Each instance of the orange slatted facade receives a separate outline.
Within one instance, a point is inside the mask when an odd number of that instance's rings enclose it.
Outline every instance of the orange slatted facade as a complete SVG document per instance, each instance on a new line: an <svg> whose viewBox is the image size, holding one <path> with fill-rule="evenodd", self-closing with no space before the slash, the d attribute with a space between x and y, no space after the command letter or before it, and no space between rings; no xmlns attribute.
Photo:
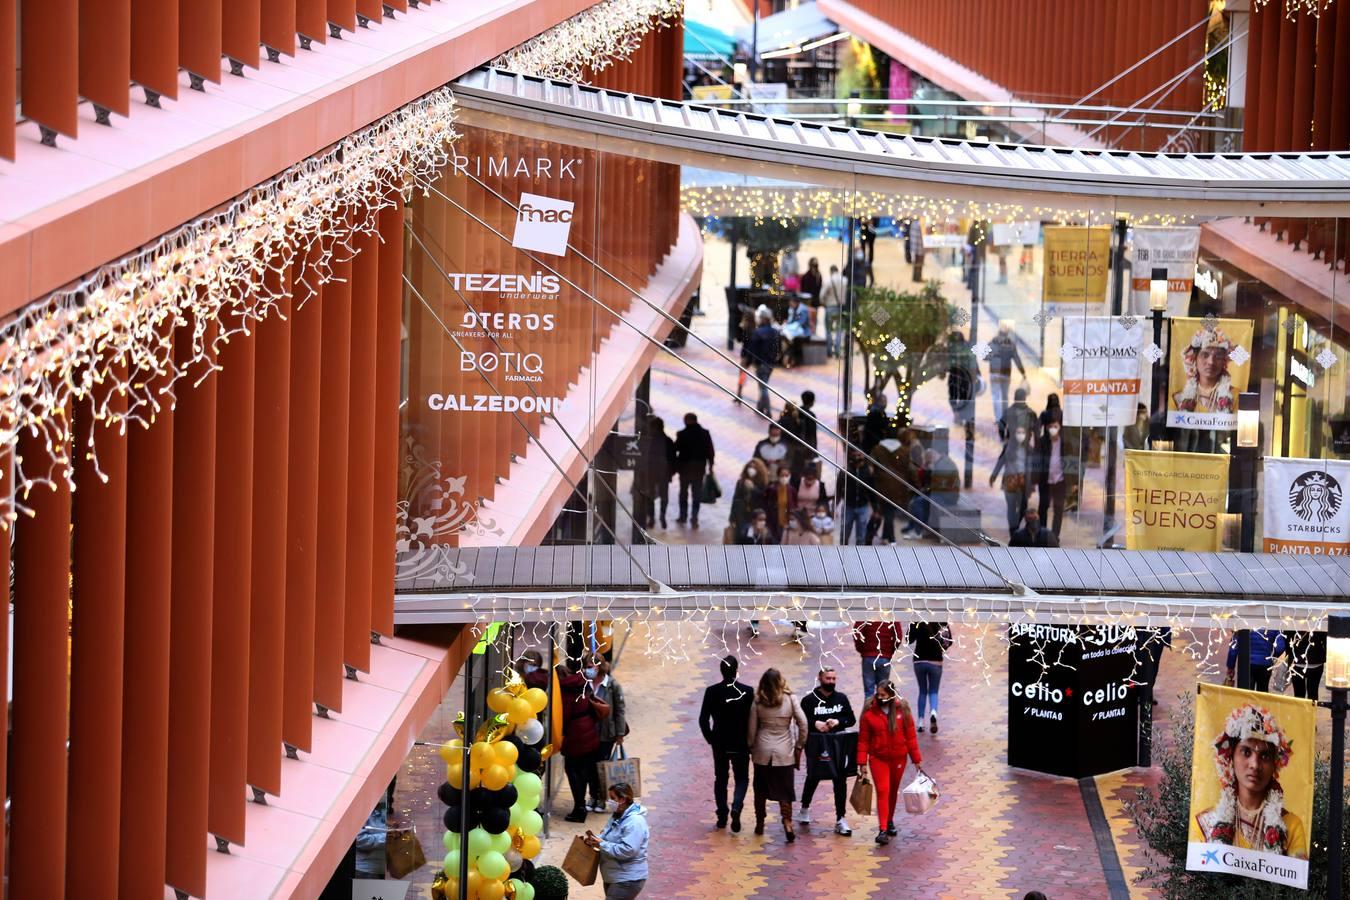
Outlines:
<svg viewBox="0 0 1350 900"><path fill-rule="evenodd" d="M130 46L131 0L79 0L79 95L99 106L124 116L130 112L130 94L128 89L131 79Z"/></svg>
<svg viewBox="0 0 1350 900"><path fill-rule="evenodd" d="M16 7L16 0L0 0L0 96L10 98L17 96L16 73L17 30ZM0 115L0 159L15 159L15 120L7 115Z"/></svg>

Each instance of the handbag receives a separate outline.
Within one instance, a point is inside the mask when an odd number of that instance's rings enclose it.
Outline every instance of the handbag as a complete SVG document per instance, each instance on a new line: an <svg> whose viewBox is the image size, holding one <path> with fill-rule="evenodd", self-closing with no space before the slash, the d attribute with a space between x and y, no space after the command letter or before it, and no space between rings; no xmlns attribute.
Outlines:
<svg viewBox="0 0 1350 900"><path fill-rule="evenodd" d="M641 797L640 758L628 756L623 744L616 744L611 752L610 759L598 762L597 767L603 790L607 793L610 785L623 782L631 785L635 797Z"/></svg>
<svg viewBox="0 0 1350 900"><path fill-rule="evenodd" d="M902 791L903 801L906 812L912 814L921 815L925 813L935 805L939 797L939 790L937 784L920 768L915 778Z"/></svg>
<svg viewBox="0 0 1350 900"><path fill-rule="evenodd" d="M1026 483L1026 476L1023 474L1009 474L1004 476L1003 485L1003 491L1010 493L1025 493Z"/></svg>
<svg viewBox="0 0 1350 900"><path fill-rule="evenodd" d="M850 777L859 773L856 761L857 732L844 732L832 733L810 732L806 745L807 769L808 776L822 780L832 780L836 778Z"/></svg>
<svg viewBox="0 0 1350 900"><path fill-rule="evenodd" d="M415 826L409 826L389 829L386 836L386 872L395 879L400 879L426 864L426 858L422 846L417 838Z"/></svg>
<svg viewBox="0 0 1350 900"><path fill-rule="evenodd" d="M612 705L593 696L591 700L593 711L595 712L597 719L604 720L610 718L612 714Z"/></svg>
<svg viewBox="0 0 1350 900"><path fill-rule="evenodd" d="M861 774L856 780L850 794L850 804L856 813L862 816L868 816L872 814L873 796L873 787L870 781Z"/></svg>
<svg viewBox="0 0 1350 900"><path fill-rule="evenodd" d="M563 861L561 868L581 885L588 886L593 885L598 874L600 858L599 851L591 848L585 842L582 836L578 835L573 840Z"/></svg>
<svg viewBox="0 0 1350 900"><path fill-rule="evenodd" d="M722 490L713 474L710 472L705 475L702 486L701 497L701 503L706 504L715 504L722 494Z"/></svg>

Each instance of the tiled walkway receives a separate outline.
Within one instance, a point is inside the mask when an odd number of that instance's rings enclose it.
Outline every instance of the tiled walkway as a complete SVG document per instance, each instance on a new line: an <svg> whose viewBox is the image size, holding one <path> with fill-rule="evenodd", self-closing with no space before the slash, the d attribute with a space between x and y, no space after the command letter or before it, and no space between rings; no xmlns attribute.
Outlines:
<svg viewBox="0 0 1350 900"><path fill-rule="evenodd" d="M1035 888L1056 899L1108 897L1103 866L1077 781L1010 769L1006 764L1006 669L996 636L987 637L988 665L976 659L973 628L957 628L958 645L944 672L940 734L920 736L926 770L941 783L943 798L929 814L897 818L900 836L884 849L874 844L875 824L852 815L853 838L833 835L828 789L821 789L813 806L817 824L788 846L772 817L764 837L755 837L749 796L745 830L739 835L713 829L710 755L698 730L697 717L703 686L716 680L715 653L726 646L742 646L743 681L753 683L767 666L779 666L798 695L811 689L823 649L837 655L841 687L857 703L861 698L861 674L842 627L809 636L803 646L783 643L792 627L781 621L747 644L744 630L683 626L683 633L632 633L622 646L616 674L625 687L632 727L629 750L641 758L644 792L652 835L648 896L655 898L837 898L841 897L1016 898ZM429 748L419 748L398 781L402 806L415 812L429 860L440 858L440 805L434 794L444 770ZM1133 770L1099 778L1096 787L1109 822L1115 854L1129 880L1142 868L1145 860L1122 804L1151 774ZM1193 685L1197 669L1178 653L1167 653L1161 672L1158 732L1167 735L1166 714ZM557 864L579 827L560 820L572 803L565 784L560 786L541 861ZM652 649L675 637L707 646L706 662L673 665ZM454 689L426 735L447 731L461 695ZM896 666L904 694L914 704L916 695L908 662ZM600 889L573 887L573 897L601 897ZM593 813L587 826L598 832L605 818ZM430 868L418 877L429 883ZM1132 896L1150 896L1136 887Z"/></svg>

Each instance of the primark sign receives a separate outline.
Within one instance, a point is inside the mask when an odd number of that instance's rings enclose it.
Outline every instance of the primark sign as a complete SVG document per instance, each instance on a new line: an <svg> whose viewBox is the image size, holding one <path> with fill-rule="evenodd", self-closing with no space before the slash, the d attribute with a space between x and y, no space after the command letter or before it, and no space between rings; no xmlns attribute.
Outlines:
<svg viewBox="0 0 1350 900"><path fill-rule="evenodd" d="M551 179L575 181L580 174L583 160L579 158L521 156L503 155L475 156L454 155L452 159L452 175L457 176L471 176L475 178L525 178L535 180Z"/></svg>

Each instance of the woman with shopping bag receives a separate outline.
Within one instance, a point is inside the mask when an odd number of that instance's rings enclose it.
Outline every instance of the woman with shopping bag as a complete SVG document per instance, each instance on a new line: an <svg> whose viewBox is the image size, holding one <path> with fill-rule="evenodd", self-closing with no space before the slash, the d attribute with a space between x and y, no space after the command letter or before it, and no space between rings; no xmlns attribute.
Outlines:
<svg viewBox="0 0 1350 900"><path fill-rule="evenodd" d="M904 771L909 760L919 766L921 759L912 712L907 701L899 697L891 681L885 680L877 684L875 693L866 703L860 720L857 761L861 780L868 778L875 784L875 798L879 827L875 840L879 844L888 844L897 833L893 820Z"/></svg>

